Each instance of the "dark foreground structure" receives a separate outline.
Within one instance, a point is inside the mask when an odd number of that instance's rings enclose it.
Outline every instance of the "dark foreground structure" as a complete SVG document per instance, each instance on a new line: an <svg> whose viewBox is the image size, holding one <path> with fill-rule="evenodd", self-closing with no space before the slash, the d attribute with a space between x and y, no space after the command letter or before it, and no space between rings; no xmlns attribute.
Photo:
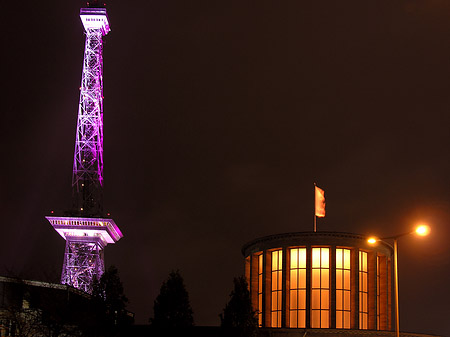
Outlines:
<svg viewBox="0 0 450 337"><path fill-rule="evenodd" d="M395 332L393 331L356 330L338 329L307 329L285 328L259 328L255 337L348 337L395 337ZM224 334L220 327L214 327L196 326L182 331L170 332L155 331L148 325L136 325L131 328L128 336L133 337L176 337L180 336L189 337L225 337L230 336ZM402 337L440 337L440 336L425 334L403 332L399 335Z"/></svg>
<svg viewBox="0 0 450 337"><path fill-rule="evenodd" d="M358 330L349 329L283 329L285 328L278 329L262 328L258 333L258 337L348 337L395 337L396 333L392 331ZM440 336L425 334L413 333L405 332L401 332L400 335L402 337L438 337Z"/></svg>
<svg viewBox="0 0 450 337"><path fill-rule="evenodd" d="M242 250L245 257L245 272L249 285L252 304L257 314L259 327L257 337L369 337L373 336L395 337L393 318L394 304L392 293L392 249L388 244L368 245L366 237L357 234L330 232L301 232L273 235L253 240L245 245ZM0 277L0 336L85 336L83 326L95 323L95 312L87 309L92 307L91 295L69 286L65 285ZM149 336L228 337L219 327L203 327L195 326L182 331L156 330L148 325L128 325L116 336ZM435 335L401 332L400 337L430 337Z"/></svg>
<svg viewBox="0 0 450 337"><path fill-rule="evenodd" d="M89 307L90 299L90 295L82 291L66 285L4 277L0 277L0 336L54 336L74 335L78 329L80 322L86 321L88 313L83 308Z"/></svg>
<svg viewBox="0 0 450 337"><path fill-rule="evenodd" d="M393 250L388 244L381 242L374 246L369 244L366 237L358 234L331 232L296 232L268 236L256 239L244 245L242 252L245 258L245 273L249 285L253 308L257 312L260 336L274 337L315 336L395 336L393 316L394 309L392 268ZM415 333L401 333L402 336L429 336Z"/></svg>

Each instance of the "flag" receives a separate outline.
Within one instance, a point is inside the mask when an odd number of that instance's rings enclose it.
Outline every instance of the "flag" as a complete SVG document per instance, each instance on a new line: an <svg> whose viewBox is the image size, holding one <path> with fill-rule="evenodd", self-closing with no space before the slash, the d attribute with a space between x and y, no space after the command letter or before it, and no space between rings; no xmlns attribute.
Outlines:
<svg viewBox="0 0 450 337"><path fill-rule="evenodd" d="M320 217L325 217L325 199L324 190L320 189L319 187L315 186L315 216Z"/></svg>

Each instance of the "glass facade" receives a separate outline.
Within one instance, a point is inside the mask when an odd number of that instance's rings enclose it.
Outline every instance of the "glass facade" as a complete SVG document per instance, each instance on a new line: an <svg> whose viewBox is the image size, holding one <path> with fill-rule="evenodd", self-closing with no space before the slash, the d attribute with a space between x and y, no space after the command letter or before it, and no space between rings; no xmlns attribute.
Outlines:
<svg viewBox="0 0 450 337"><path fill-rule="evenodd" d="M294 248L290 250L290 282L289 297L290 301L289 312L289 326L292 328L306 328L306 248Z"/></svg>
<svg viewBox="0 0 450 337"><path fill-rule="evenodd" d="M272 251L272 261L271 295L271 327L281 327L282 325L281 316L282 318L282 250Z"/></svg>
<svg viewBox="0 0 450 337"><path fill-rule="evenodd" d="M258 324L261 328L262 324L263 303L263 255L262 253L258 255L258 288L257 292L258 306L257 304L258 309L257 310Z"/></svg>
<svg viewBox="0 0 450 337"><path fill-rule="evenodd" d="M368 329L368 279L367 252L359 251L359 329Z"/></svg>
<svg viewBox="0 0 450 337"><path fill-rule="evenodd" d="M351 325L351 254L351 250L338 248L336 251L336 328L350 329Z"/></svg>
<svg viewBox="0 0 450 337"><path fill-rule="evenodd" d="M391 290L392 286L391 265L392 252L386 247L381 247L378 251L363 243L363 239L357 238L358 245L351 246L354 236L346 237L347 233L332 238L335 245L319 245L319 240L311 239L311 244L303 245L280 245L280 236L275 237L274 245L259 243L248 250L251 259L246 259L246 275L248 275L253 308L257 314L259 327L286 328L318 328L388 330L392 327L392 308ZM314 235L300 233L309 239ZM344 236L343 245L338 245L339 240Z"/></svg>
<svg viewBox="0 0 450 337"><path fill-rule="evenodd" d="M312 248L312 258L311 281L311 328L329 328L330 291L329 258L329 248Z"/></svg>

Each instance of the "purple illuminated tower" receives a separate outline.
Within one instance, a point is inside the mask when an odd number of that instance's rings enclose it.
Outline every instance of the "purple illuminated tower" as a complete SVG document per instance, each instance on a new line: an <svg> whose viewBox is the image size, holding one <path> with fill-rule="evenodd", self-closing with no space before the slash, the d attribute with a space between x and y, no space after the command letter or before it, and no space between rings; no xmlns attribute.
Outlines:
<svg viewBox="0 0 450 337"><path fill-rule="evenodd" d="M92 292L92 285L94 278L99 279L104 271L104 258L103 251L107 244L117 242L123 235L112 219L105 218L103 214L103 90L102 75L103 71L102 39L110 30L106 9L96 3L80 9L80 17L85 29L86 36L78 115L72 180L73 196L73 210L64 216L50 216L46 217L55 229L66 241L63 269L60 283L70 285L86 292Z"/></svg>

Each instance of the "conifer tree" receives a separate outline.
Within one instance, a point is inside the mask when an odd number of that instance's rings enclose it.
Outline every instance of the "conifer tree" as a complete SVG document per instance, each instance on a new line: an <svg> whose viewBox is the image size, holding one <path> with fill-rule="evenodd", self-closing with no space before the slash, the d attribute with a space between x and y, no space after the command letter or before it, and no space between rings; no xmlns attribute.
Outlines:
<svg viewBox="0 0 450 337"><path fill-rule="evenodd" d="M124 289L118 273L118 269L114 266L110 266L101 277L99 281L94 280L92 298L92 308L95 319L94 327L89 328L94 328L94 335L107 336L121 335L121 332L132 324L133 319L127 315L126 307L128 300L124 293Z"/></svg>
<svg viewBox="0 0 450 337"><path fill-rule="evenodd" d="M230 299L224 309L222 314L220 314L222 332L224 336L247 337L251 337L256 336L258 323L255 311L253 309L251 303L250 293L248 288L248 284L244 276L234 278L234 288L230 295Z"/></svg>
<svg viewBox="0 0 450 337"><path fill-rule="evenodd" d="M150 319L150 322L153 328L159 330L177 330L191 327L194 325L193 316L193 312L190 305L188 292L185 287L183 279L179 272L180 271L173 271L169 274L169 278L163 283L159 294L154 302L154 318Z"/></svg>

